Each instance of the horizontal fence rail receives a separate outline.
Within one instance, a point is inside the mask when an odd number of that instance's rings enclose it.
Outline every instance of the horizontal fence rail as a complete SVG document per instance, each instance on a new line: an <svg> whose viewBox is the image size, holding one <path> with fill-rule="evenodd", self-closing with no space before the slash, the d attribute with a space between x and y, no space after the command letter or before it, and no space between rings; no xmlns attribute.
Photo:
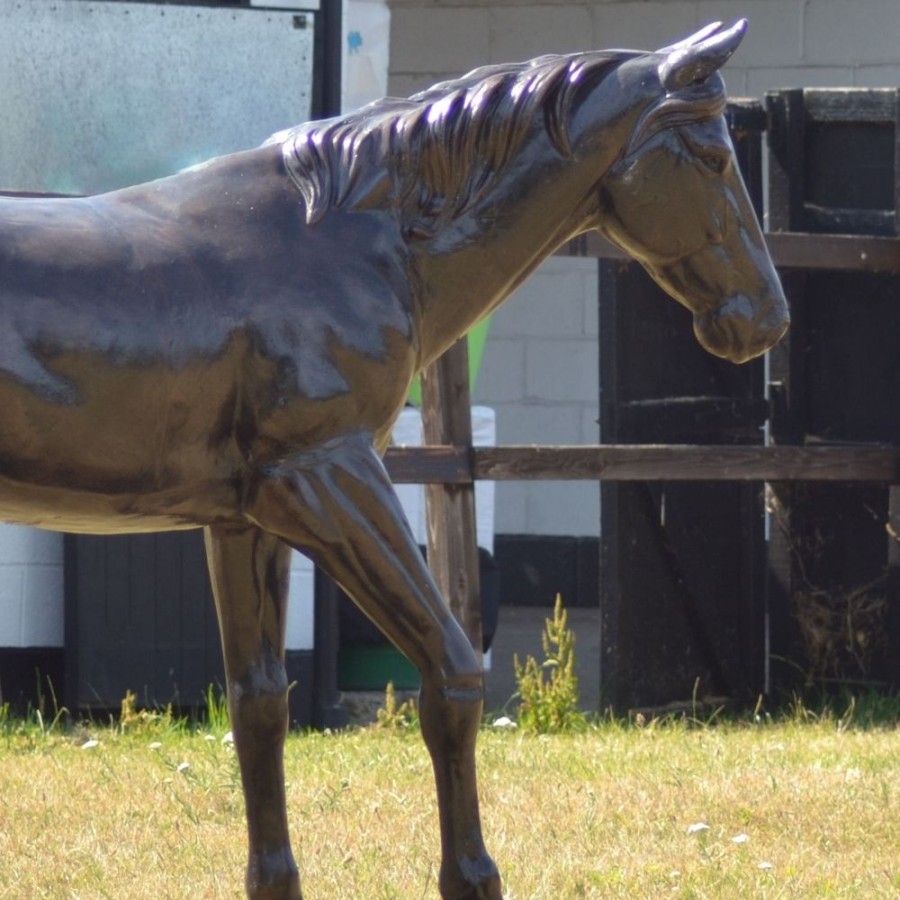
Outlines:
<svg viewBox="0 0 900 900"><path fill-rule="evenodd" d="M384 459L389 473L395 483L423 483L466 484L479 480L585 480L640 481L710 480L723 481L861 481L892 484L900 481L900 446L818 446L648 445L634 445L445 447L390 447Z"/></svg>
<svg viewBox="0 0 900 900"><path fill-rule="evenodd" d="M774 263L778 268L841 270L888 274L900 274L900 238L841 234L835 235L789 232L767 232L764 236ZM568 243L559 251L559 255L631 261L631 257L597 233L593 232L582 235Z"/></svg>

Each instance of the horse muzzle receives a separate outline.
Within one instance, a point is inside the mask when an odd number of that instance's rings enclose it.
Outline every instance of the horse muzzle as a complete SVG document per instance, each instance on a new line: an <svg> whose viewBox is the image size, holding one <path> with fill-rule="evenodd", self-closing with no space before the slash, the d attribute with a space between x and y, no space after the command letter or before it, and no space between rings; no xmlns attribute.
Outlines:
<svg viewBox="0 0 900 900"><path fill-rule="evenodd" d="M779 287L777 293L763 302L738 294L731 297L713 311L694 316L694 331L699 342L708 352L737 364L746 362L764 353L781 340L790 325L790 316L785 298Z"/></svg>

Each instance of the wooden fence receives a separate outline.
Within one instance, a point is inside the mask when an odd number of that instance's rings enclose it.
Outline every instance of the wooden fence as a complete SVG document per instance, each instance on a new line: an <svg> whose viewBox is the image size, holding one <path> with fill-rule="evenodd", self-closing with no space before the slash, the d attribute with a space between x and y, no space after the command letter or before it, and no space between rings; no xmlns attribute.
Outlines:
<svg viewBox="0 0 900 900"><path fill-rule="evenodd" d="M466 344L461 340L423 376L423 412L425 447L390 447L384 461L395 482L427 484L429 560L440 587L476 648L480 646L480 610L473 485L476 480L747 481L774 482L799 481L873 482L890 484L889 529L891 536L900 535L900 447L891 445L755 446L699 445L471 446ZM772 232L765 237L777 269L811 269L900 274L900 238ZM627 256L596 234L575 240L562 251L562 255L625 260ZM891 559L900 563L900 542Z"/></svg>

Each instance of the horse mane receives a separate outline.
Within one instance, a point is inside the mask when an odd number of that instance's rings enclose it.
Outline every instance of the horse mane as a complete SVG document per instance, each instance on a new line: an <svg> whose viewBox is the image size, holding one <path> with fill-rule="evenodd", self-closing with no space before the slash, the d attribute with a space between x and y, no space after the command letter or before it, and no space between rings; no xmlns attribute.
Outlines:
<svg viewBox="0 0 900 900"><path fill-rule="evenodd" d="M328 211L344 207L358 210L382 208L389 202L399 208L403 230L411 236L429 236L477 202L494 185L538 120L554 148L563 158L572 155L568 126L576 100L622 63L642 53L617 50L545 56L523 63L483 66L455 80L446 81L405 99L387 97L346 115L300 125L272 136L266 144L281 143L287 171L304 198L308 223L320 221ZM692 99L664 95L643 114L644 140L668 122L688 114Z"/></svg>

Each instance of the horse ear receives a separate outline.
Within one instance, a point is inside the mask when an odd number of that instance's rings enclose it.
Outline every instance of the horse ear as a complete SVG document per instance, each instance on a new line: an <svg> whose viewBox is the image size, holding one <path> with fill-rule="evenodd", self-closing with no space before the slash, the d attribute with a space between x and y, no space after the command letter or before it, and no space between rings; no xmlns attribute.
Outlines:
<svg viewBox="0 0 900 900"><path fill-rule="evenodd" d="M655 52L659 55L663 55L668 56L678 50L695 45L712 34L721 30L723 24L720 20L708 24L703 28L690 36L683 39L673 44L660 49Z"/></svg>
<svg viewBox="0 0 900 900"><path fill-rule="evenodd" d="M741 19L729 28L723 29L721 23L713 23L692 36L670 47L662 49L659 53L665 56L658 69L661 83L669 91L675 91L704 81L721 68L741 43L747 28L747 19Z"/></svg>

